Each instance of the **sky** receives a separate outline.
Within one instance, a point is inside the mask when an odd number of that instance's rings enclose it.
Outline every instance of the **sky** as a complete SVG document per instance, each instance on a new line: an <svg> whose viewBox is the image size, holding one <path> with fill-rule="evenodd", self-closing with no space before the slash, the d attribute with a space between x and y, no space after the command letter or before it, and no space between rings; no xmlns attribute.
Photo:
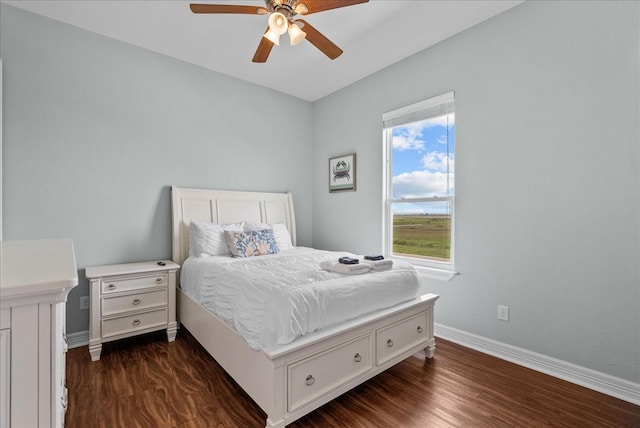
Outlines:
<svg viewBox="0 0 640 428"><path fill-rule="evenodd" d="M455 164L454 151L455 119L453 114L446 115L396 127L392 131L393 147L392 155L393 165L392 171L393 177L393 198L405 198L445 196L454 194L454 178ZM443 213L447 211L444 202L431 202L418 204L394 204L394 213Z"/></svg>

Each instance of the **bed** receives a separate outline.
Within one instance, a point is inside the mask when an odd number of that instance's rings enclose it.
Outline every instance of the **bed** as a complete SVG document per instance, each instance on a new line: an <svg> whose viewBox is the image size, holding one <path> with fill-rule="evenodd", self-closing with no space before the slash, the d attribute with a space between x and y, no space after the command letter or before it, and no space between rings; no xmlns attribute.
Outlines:
<svg viewBox="0 0 640 428"><path fill-rule="evenodd" d="M209 310L179 287L177 291L177 312L179 323L185 327L226 371L267 414L266 428L281 428L419 351L423 349L427 358L431 358L435 350L435 340L433 334L433 308L438 296L434 294L419 295L389 307L364 314L301 336L288 343L270 343L256 349L230 325L228 321ZM282 224L288 230L292 245L296 245L295 213L291 193L248 192L183 188L173 186L172 191L172 259L182 266L189 257L189 229L192 221L222 224L229 224L241 221L259 224Z"/></svg>

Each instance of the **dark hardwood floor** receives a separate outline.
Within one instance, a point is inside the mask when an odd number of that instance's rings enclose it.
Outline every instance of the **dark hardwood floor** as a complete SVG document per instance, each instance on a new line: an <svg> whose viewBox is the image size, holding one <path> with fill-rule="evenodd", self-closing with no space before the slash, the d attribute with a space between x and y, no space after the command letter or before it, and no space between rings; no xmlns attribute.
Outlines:
<svg viewBox="0 0 640 428"><path fill-rule="evenodd" d="M383 428L426 427L640 427L640 407L504 361L437 338L437 349L433 359L427 360L419 353L288 426L292 428L315 427ZM69 402L66 417L66 428L107 427L170 427L183 428L192 427L241 428L264 427L266 415L231 379L186 330L181 329L174 343L167 343L165 333L157 333L104 345L101 361L91 362L87 346L73 349L67 353L67 383L69 391Z"/></svg>

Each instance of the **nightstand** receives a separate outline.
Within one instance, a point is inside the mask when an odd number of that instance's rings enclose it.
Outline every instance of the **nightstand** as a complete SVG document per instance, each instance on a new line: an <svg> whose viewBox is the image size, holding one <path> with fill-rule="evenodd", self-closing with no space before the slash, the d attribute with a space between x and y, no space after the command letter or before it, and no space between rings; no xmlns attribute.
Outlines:
<svg viewBox="0 0 640 428"><path fill-rule="evenodd" d="M176 313L176 277L179 265L169 260L87 267L86 276L90 282L90 331L89 350L92 361L99 361L103 343L154 331L166 329L169 342L174 341L177 332Z"/></svg>

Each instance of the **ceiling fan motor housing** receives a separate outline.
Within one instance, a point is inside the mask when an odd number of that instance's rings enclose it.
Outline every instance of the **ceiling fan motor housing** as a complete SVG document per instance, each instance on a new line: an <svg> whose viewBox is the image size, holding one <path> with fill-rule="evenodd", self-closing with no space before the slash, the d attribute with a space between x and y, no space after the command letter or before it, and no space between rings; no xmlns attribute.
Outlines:
<svg viewBox="0 0 640 428"><path fill-rule="evenodd" d="M270 12L279 12L281 13L290 20L298 13L305 13L308 11L307 7L302 3L299 8L296 4L299 0L264 0Z"/></svg>

